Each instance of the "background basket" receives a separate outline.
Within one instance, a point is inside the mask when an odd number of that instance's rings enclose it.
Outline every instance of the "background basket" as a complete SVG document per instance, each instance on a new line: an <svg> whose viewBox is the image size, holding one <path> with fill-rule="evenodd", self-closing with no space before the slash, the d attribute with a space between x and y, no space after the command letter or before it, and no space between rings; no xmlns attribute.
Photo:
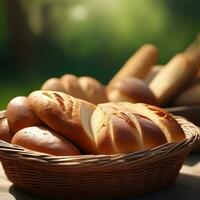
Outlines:
<svg viewBox="0 0 200 200"><path fill-rule="evenodd" d="M133 153L107 156L103 155L66 156L58 157L27 150L18 146L7 143L0 140L0 156L4 170L9 180L15 184L19 188L27 192L47 198L62 199L114 199L127 198L162 189L173 183L177 176L184 160L191 150L196 146L200 139L199 134L199 129L194 125L183 118L177 117L177 120L184 130L187 139L179 143L170 143L148 150ZM1 115L1 117L5 117L5 113Z"/></svg>

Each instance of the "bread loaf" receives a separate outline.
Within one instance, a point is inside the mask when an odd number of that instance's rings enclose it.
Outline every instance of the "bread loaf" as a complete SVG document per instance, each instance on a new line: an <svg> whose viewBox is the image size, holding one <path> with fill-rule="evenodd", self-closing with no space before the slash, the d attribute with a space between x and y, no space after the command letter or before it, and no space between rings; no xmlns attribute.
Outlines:
<svg viewBox="0 0 200 200"><path fill-rule="evenodd" d="M0 119L0 140L3 140L10 143L12 139L13 134L9 127L7 120L7 118L4 118Z"/></svg>
<svg viewBox="0 0 200 200"><path fill-rule="evenodd" d="M112 88L109 93L108 91L108 97L110 101L115 102L125 101L133 103L148 103L153 105L157 105L157 101L155 96L153 93L145 83L141 80L136 78L130 77L126 77L122 79L117 81L116 81Z"/></svg>
<svg viewBox="0 0 200 200"><path fill-rule="evenodd" d="M87 100L87 97L81 87L79 83L78 77L74 76L76 75L70 74L67 74L63 75L60 79L61 83L65 89L65 93L74 97L79 98L85 100Z"/></svg>
<svg viewBox="0 0 200 200"><path fill-rule="evenodd" d="M78 80L82 90L83 90L87 100L92 103L97 104L101 103L108 102L108 100L105 88L100 82L95 79L91 77L85 76L81 77L80 76Z"/></svg>
<svg viewBox="0 0 200 200"><path fill-rule="evenodd" d="M23 128L31 126L37 126L42 124L42 122L33 112L30 108L27 101L27 97L23 96L19 96L14 98L8 103L6 111L6 114L9 126L13 133L14 133L18 131Z"/></svg>
<svg viewBox="0 0 200 200"><path fill-rule="evenodd" d="M198 69L192 61L184 54L178 54L164 67L162 69L154 78L150 83L149 86L157 98L160 105L164 105L177 96L184 88L192 78L194 78L197 73Z"/></svg>
<svg viewBox="0 0 200 200"><path fill-rule="evenodd" d="M53 155L58 156L76 155L80 155L80 151L71 143L70 142L63 138L58 134L44 127L40 127L32 126L34 127L29 127L22 129L19 131L13 136L12 143L13 144L19 145L27 149L36 151Z"/></svg>
<svg viewBox="0 0 200 200"><path fill-rule="evenodd" d="M61 83L60 79L56 78L51 78L46 81L44 83L41 88L41 90L48 90L55 91L66 92L65 89Z"/></svg>
<svg viewBox="0 0 200 200"><path fill-rule="evenodd" d="M127 153L154 147L168 142L162 130L151 120L146 117L141 115L135 114L127 109L124 109L122 105L111 103L106 103L104 104L99 104L92 115L91 124L97 146L100 152L106 154Z"/></svg>
<svg viewBox="0 0 200 200"><path fill-rule="evenodd" d="M64 137L69 140L77 146L84 152L90 154L94 154L98 153L93 136L90 125L90 119L93 112L95 108L95 105L90 103L83 100L77 99L64 93L51 91L35 91L28 96L28 101L29 105L36 115L46 124L56 132L60 134Z"/></svg>
<svg viewBox="0 0 200 200"><path fill-rule="evenodd" d="M155 65L158 55L158 53L157 48L153 45L149 44L145 44L147 45L142 46L124 65L116 74L111 80L107 86L107 90L109 91L117 80L124 78L128 76L134 77L142 79L146 76L153 65Z"/></svg>

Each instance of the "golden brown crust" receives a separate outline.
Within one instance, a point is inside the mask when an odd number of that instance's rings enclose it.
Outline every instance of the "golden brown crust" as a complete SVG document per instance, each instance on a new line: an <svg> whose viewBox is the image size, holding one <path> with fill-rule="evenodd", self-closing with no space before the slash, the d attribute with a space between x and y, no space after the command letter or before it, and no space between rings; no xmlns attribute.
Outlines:
<svg viewBox="0 0 200 200"><path fill-rule="evenodd" d="M135 53L131 56L121 69L116 74L109 83L107 87L108 92L109 91L115 83L115 81L117 81L122 78L124 78L128 76L134 77L142 79L147 75L153 65L155 65L158 56L158 52L157 47L151 44L145 44Z"/></svg>
<svg viewBox="0 0 200 200"><path fill-rule="evenodd" d="M87 97L84 92L80 86L78 79L78 77L72 74L67 74L63 75L60 79L61 83L63 86L65 90L65 93L74 97L82 99L87 100Z"/></svg>
<svg viewBox="0 0 200 200"><path fill-rule="evenodd" d="M154 78L149 84L150 89L151 89L157 98L160 105L164 105L177 96L185 87L188 83L190 81L194 78L198 71L198 67L194 65L194 63L189 57L184 54L178 54L172 58L166 66L162 68L162 69Z"/></svg>
<svg viewBox="0 0 200 200"><path fill-rule="evenodd" d="M80 152L77 147L76 147L71 143L62 137L58 134L44 127L40 127L32 126L34 127L29 127L22 129L15 134L12 140L12 144L20 145L21 146L27 149L36 151L53 155L58 156L76 155L80 155Z"/></svg>
<svg viewBox="0 0 200 200"><path fill-rule="evenodd" d="M99 149L100 153L108 154L123 153L127 153L154 147L168 142L162 130L152 121L146 118L141 116L134 113L130 110L120 104L116 103L105 103L103 104L99 104L95 110L92 116L91 120L91 124L97 146Z"/></svg>
<svg viewBox="0 0 200 200"><path fill-rule="evenodd" d="M95 105L90 103L73 97L63 93L51 91L35 91L29 95L28 100L30 106L39 118L46 124L55 131L78 146L81 150L87 153L94 154L98 153L92 133L90 131L90 116L95 108Z"/></svg>
<svg viewBox="0 0 200 200"><path fill-rule="evenodd" d="M172 116L172 115L165 110L158 107L146 104L141 103L133 104L125 102L121 103L119 103L122 107L127 109L128 111L145 117L151 120L152 121L162 130L166 137L168 142L179 142L185 139L185 135L182 129L178 123Z"/></svg>
<svg viewBox="0 0 200 200"><path fill-rule="evenodd" d="M41 86L41 90L46 90L55 91L66 92L62 84L61 85L61 81L57 78L51 78L49 79L43 83L42 88Z"/></svg>
<svg viewBox="0 0 200 200"><path fill-rule="evenodd" d="M11 142L13 135L13 134L9 127L7 120L7 118L3 118L1 119L0 120L0 140L3 140L9 143Z"/></svg>
<svg viewBox="0 0 200 200"><path fill-rule="evenodd" d="M37 126L42 124L41 120L35 115L31 109L28 104L27 97L23 96L19 96L14 98L8 103L6 111L6 114L9 126L13 133L17 132L18 131L23 128L31 126Z"/></svg>
<svg viewBox="0 0 200 200"><path fill-rule="evenodd" d="M140 126L140 128L141 132L140 132L143 144L143 148L152 148L161 145L168 142L163 132L154 122L149 119L145 118L141 116L137 116Z"/></svg>
<svg viewBox="0 0 200 200"><path fill-rule="evenodd" d="M91 77L85 76L83 76L78 79L78 80L81 87L87 97L87 100L92 103L97 104L101 103L108 102L108 100L105 88L100 82L95 79Z"/></svg>
<svg viewBox="0 0 200 200"><path fill-rule="evenodd" d="M141 80L131 77L127 77L118 81L117 81L115 85L113 85L113 89L109 92L108 96L110 101L116 102L125 101L133 103L146 103L154 105L158 105L157 100L155 96L148 86Z"/></svg>

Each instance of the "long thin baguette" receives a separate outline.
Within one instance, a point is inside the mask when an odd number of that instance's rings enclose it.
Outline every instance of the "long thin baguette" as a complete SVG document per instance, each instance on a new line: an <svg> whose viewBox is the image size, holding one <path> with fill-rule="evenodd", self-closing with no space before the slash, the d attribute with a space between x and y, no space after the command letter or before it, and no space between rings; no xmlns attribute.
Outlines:
<svg viewBox="0 0 200 200"><path fill-rule="evenodd" d="M157 49L154 45L148 44L146 44L139 49L124 65L111 80L107 86L108 91L109 90L111 89L113 84L118 80L127 76L129 76L143 79L148 73L152 66L155 65L158 56L158 52Z"/></svg>
<svg viewBox="0 0 200 200"><path fill-rule="evenodd" d="M178 94L191 79L197 74L198 70L198 68L186 54L177 54L177 55L173 57L170 61L155 77L150 83L149 86L157 98L160 105L163 105L167 103Z"/></svg>

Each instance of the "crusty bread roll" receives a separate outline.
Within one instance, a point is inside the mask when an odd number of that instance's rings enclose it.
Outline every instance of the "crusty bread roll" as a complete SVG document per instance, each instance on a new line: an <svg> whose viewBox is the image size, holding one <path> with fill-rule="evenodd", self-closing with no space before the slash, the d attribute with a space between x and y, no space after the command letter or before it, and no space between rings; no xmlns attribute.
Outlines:
<svg viewBox="0 0 200 200"><path fill-rule="evenodd" d="M41 86L41 90L48 90L55 91L66 92L65 89L61 83L60 79L56 78L51 78L49 79L43 83L42 88Z"/></svg>
<svg viewBox="0 0 200 200"><path fill-rule="evenodd" d="M22 129L19 131L13 136L12 143L13 144L19 145L27 149L36 151L53 155L58 156L76 155L80 155L80 151L71 143L62 137L58 134L44 127L40 127L34 126L33 127L29 127Z"/></svg>
<svg viewBox="0 0 200 200"><path fill-rule="evenodd" d="M158 56L158 52L157 47L151 44L147 44L143 46L130 58L111 80L107 86L107 90L109 91L112 87L112 86L115 82L116 81L127 76L135 77L138 78L142 79L146 76L153 65L155 65Z"/></svg>
<svg viewBox="0 0 200 200"><path fill-rule="evenodd" d="M30 108L27 101L27 97L23 96L19 96L14 98L8 103L6 111L6 114L9 126L13 133L14 133L23 128L31 126L37 126L42 124L41 120L36 116Z"/></svg>
<svg viewBox="0 0 200 200"><path fill-rule="evenodd" d="M77 98L84 99L82 100L87 100L87 97L81 87L79 83L78 77L72 74L67 74L63 75L60 79L61 83L65 89L65 93Z"/></svg>
<svg viewBox="0 0 200 200"><path fill-rule="evenodd" d="M35 91L28 96L28 101L29 105L36 115L46 124L55 131L60 134L64 137L72 142L77 146L84 152L91 154L95 154L98 153L93 136L90 126L90 119L93 112L95 108L95 105L90 103L83 100L77 99L64 93L52 91Z"/></svg>
<svg viewBox="0 0 200 200"><path fill-rule="evenodd" d="M155 96L148 86L141 80L136 78L130 77L126 77L122 79L117 81L116 81L112 88L109 93L108 91L108 97L110 101L115 102L121 102L125 101L133 103L148 103L153 105L157 105L157 101Z"/></svg>
<svg viewBox="0 0 200 200"><path fill-rule="evenodd" d="M9 127L7 120L7 118L4 118L0 119L0 140L3 140L10 143L12 139L13 134Z"/></svg>
<svg viewBox="0 0 200 200"><path fill-rule="evenodd" d="M154 78L150 83L149 86L157 98L160 105L164 105L167 103L180 93L181 91L192 78L194 78L197 73L198 69L198 67L193 63L189 57L184 54L179 54L172 58L172 59L166 66L162 68L162 69Z"/></svg>
<svg viewBox="0 0 200 200"><path fill-rule="evenodd" d="M100 153L108 154L123 153L127 153L154 147L162 144L167 143L167 139L161 129L152 121L147 118L133 113L124 108L118 104L114 103L106 103L104 104L99 104L95 110L92 116L91 120L91 124L97 146L99 149Z"/></svg>
<svg viewBox="0 0 200 200"><path fill-rule="evenodd" d="M101 103L108 102L108 100L105 88L100 82L95 79L91 77L86 76L82 76L81 78L80 76L78 80L80 85L86 96L88 101L92 103L97 104Z"/></svg>
<svg viewBox="0 0 200 200"><path fill-rule="evenodd" d="M153 121L156 125L160 127L160 128L164 133L166 137L168 142L179 142L185 139L185 135L182 129L176 120L165 110L158 107L146 104L141 103L133 104L126 102L121 102L123 103L119 103L119 105L126 109L130 112L135 113L139 115L143 116Z"/></svg>

